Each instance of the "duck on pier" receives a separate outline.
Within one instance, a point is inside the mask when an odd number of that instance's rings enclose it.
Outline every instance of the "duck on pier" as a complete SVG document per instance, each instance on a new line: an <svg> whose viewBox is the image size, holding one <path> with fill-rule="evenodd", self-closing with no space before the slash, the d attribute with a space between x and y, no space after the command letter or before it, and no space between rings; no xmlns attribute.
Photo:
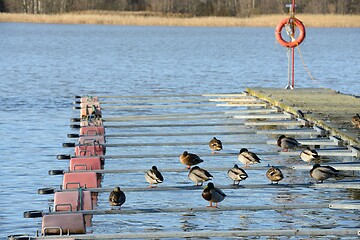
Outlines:
<svg viewBox="0 0 360 240"><path fill-rule="evenodd" d="M198 166L193 166L195 167L192 167L188 175L188 178L197 184L195 185L198 186L199 186L199 182L201 187L203 183L203 182L214 179L213 178L213 177L207 170L203 169Z"/></svg>
<svg viewBox="0 0 360 240"><path fill-rule="evenodd" d="M308 163L308 165L313 161L320 158L319 157L319 156L316 150L315 149L311 149L308 147L305 149L300 153L300 157L303 161Z"/></svg>
<svg viewBox="0 0 360 240"><path fill-rule="evenodd" d="M360 128L360 115L358 114L356 114L356 115L352 117L351 121L354 127L356 128Z"/></svg>
<svg viewBox="0 0 360 240"><path fill-rule="evenodd" d="M121 206L125 203L126 199L125 193L118 187L118 186L113 189L114 190L110 193L109 198L109 202L110 206Z"/></svg>
<svg viewBox="0 0 360 240"><path fill-rule="evenodd" d="M290 137L286 137L285 135L281 135L278 139L277 141L277 145L281 148L284 150L282 151L288 151L288 149L299 147L302 145L295 139Z"/></svg>
<svg viewBox="0 0 360 240"><path fill-rule="evenodd" d="M226 196L226 194L222 192L223 191L218 188L215 188L214 184L211 182L209 182L202 192L202 197L206 200L210 202L210 204L208 207L212 208L216 208L218 207L218 203L224 200ZM215 206L213 206L213 203L215 203Z"/></svg>
<svg viewBox="0 0 360 240"><path fill-rule="evenodd" d="M210 140L209 145L209 146L212 151L212 153L217 153L222 150L222 142L218 139L215 137L214 137Z"/></svg>
<svg viewBox="0 0 360 240"><path fill-rule="evenodd" d="M338 180L342 179L343 177L340 173L340 171L336 170L336 169L330 166L322 166L319 164L314 164L312 169L310 171L310 176L318 182L316 183L321 183L325 180L331 178Z"/></svg>
<svg viewBox="0 0 360 240"><path fill-rule="evenodd" d="M180 155L180 162L185 165L187 165L187 167L189 170L191 166L196 165L204 161L199 157L199 156L195 154L189 153L186 151L184 151L183 154Z"/></svg>
<svg viewBox="0 0 360 240"><path fill-rule="evenodd" d="M234 181L234 185L239 185L241 181L246 180L244 179L248 178L248 174L241 168L236 164L235 163L234 167L228 170L227 174L231 180L232 179Z"/></svg>
<svg viewBox="0 0 360 240"><path fill-rule="evenodd" d="M150 183L149 188L153 188L157 186L156 185L163 182L164 180L163 176L162 175L158 170L156 166L152 166L152 168L145 173L145 177L146 181ZM155 184L155 186L152 185Z"/></svg>
<svg viewBox="0 0 360 240"><path fill-rule="evenodd" d="M271 181L271 184L275 183L278 184L280 180L281 181L284 177L282 172L279 168L272 166L267 170L266 174L267 178Z"/></svg>
<svg viewBox="0 0 360 240"><path fill-rule="evenodd" d="M239 153L238 156L238 160L244 164L245 164L246 167L250 165L248 164L255 164L260 163L261 159L254 153L245 148L242 148Z"/></svg>

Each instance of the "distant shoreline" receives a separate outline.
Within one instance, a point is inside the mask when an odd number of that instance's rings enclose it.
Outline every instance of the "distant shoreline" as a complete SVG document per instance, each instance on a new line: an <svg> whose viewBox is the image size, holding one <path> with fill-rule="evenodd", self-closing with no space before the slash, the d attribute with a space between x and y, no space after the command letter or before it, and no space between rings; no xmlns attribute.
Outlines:
<svg viewBox="0 0 360 240"><path fill-rule="evenodd" d="M289 16L286 15L263 15L246 18L224 17L183 17L178 15L168 16L162 16L158 14L141 13L133 12L103 12L86 12L48 15L38 14L26 14L0 13L0 22L16 22L39 23L70 24L92 24L115 25L155 26L188 26L211 27L276 27L280 20ZM360 28L360 15L324 15L318 14L314 15L306 14L299 14L295 16L302 21L306 27L332 28Z"/></svg>

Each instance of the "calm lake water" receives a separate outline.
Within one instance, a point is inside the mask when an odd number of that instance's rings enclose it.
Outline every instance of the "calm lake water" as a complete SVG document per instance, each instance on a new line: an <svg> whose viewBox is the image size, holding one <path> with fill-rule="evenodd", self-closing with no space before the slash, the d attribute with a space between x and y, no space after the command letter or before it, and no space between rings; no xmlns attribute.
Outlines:
<svg viewBox="0 0 360 240"><path fill-rule="evenodd" d="M247 87L285 87L287 83L287 51L274 41L274 28L211 28L189 27L143 27L121 26L0 23L0 71L1 89L0 96L0 126L3 137L1 148L0 217L1 237L12 234L25 233L33 235L40 226L40 219L24 219L22 215L25 210L46 210L49 205L50 195L37 195L37 189L44 187L56 187L61 184L62 176L49 176L47 170L52 169L67 169L67 162L55 160L57 154L70 153L69 149L62 148L62 142L70 142L66 134L71 132L69 119L78 115L72 108L72 95L134 95L191 94L241 92ZM352 211L344 211L331 218L331 210L318 212L311 210L242 212L233 213L198 213L194 216L180 215L171 218L166 214L156 214L152 217L131 215L127 216L114 215L94 218L93 231L99 233L139 231L150 231L228 230L274 228L319 227L360 227L353 224L360 218ZM359 48L360 29L317 29L309 28L305 42L301 46L301 53L304 61L315 80L310 79L297 51L295 81L295 87L327 87L344 93L360 95L360 65ZM312 203L327 200L349 199L352 195L346 191L333 190L321 191L310 198L316 190L295 189L261 190L228 191L229 198L222 205L259 205L266 201L270 203ZM162 191L144 199L141 193L128 193L128 201L124 208L144 208L154 206L168 207L201 206L206 204L200 197L189 200L185 193L180 193L182 197L173 196L160 203L153 203L165 198ZM115 175L106 175L103 183L104 187L114 186L114 180L128 187L144 186L144 179L130 174L125 176ZM153 153L151 148L129 148L122 151L110 149L109 154ZM110 115L130 115L159 114L159 110L124 112L116 110L104 113ZM135 168L133 161L120 164L116 160L106 164L108 169ZM189 184L185 172L180 178L168 176L168 185ZM277 164L292 163L295 159L268 155L267 159ZM285 181L305 183L311 181L306 173L302 173ZM254 140L268 140L266 136L243 136L239 141ZM161 159L157 165L165 168L170 160L178 167L178 159ZM107 209L107 194L99 197L99 209ZM154 160L146 159L139 163L141 169L147 168ZM216 172L219 184L227 184L229 179ZM175 146L159 149L171 153L180 152ZM266 145L260 145L253 147L262 150L277 150ZM249 179L249 183L266 183L266 179ZM330 193L337 193L337 199L328 199ZM239 139L229 136L226 141L235 141ZM230 165L238 160L227 160ZM122 142L118 138L114 143Z"/></svg>

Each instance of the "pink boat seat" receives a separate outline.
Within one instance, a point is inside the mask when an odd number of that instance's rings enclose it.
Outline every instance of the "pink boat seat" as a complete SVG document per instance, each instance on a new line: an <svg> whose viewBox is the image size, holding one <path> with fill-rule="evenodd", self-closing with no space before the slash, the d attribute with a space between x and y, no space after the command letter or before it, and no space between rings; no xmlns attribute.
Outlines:
<svg viewBox="0 0 360 240"><path fill-rule="evenodd" d="M85 120L81 120L80 122L80 126L82 127L86 126L90 126L94 127L103 126L103 122L102 119L99 119L92 118Z"/></svg>
<svg viewBox="0 0 360 240"><path fill-rule="evenodd" d="M65 173L63 176L63 189L68 189L81 188L79 187L86 188L97 188L100 186L97 180L97 174L94 172L73 172L71 173Z"/></svg>
<svg viewBox="0 0 360 240"><path fill-rule="evenodd" d="M84 215L81 213L72 213L70 214L60 214L48 215L44 215L42 219L42 234L45 235L52 235L56 234L56 235L77 234L85 234L86 232L86 228L85 224Z"/></svg>
<svg viewBox="0 0 360 240"><path fill-rule="evenodd" d="M71 158L70 161L70 165L69 167L70 171L92 170L99 170L103 169L104 165L103 165L100 157L86 157L82 158ZM102 175L101 173L97 173L98 186L99 185L100 186L102 179Z"/></svg>
<svg viewBox="0 0 360 240"><path fill-rule="evenodd" d="M82 157L80 158L71 158L70 160L69 169L70 171L83 170L98 170L103 169L103 167L102 162L100 157Z"/></svg>
<svg viewBox="0 0 360 240"><path fill-rule="evenodd" d="M91 136L87 135L85 136L83 136L79 137L79 141L78 139L79 144L88 145L92 144L94 141L99 143L100 144L104 144L105 142L105 136L103 135L92 135L94 136L90 135Z"/></svg>
<svg viewBox="0 0 360 240"><path fill-rule="evenodd" d="M57 211L72 211L87 210L91 210L93 209L91 193L90 191L83 190L81 193L81 200L80 197L80 193L81 192L77 191L55 192L54 197L54 210Z"/></svg>
<svg viewBox="0 0 360 240"><path fill-rule="evenodd" d="M80 103L80 108L84 108L89 107L91 108L93 106L100 109L100 103L98 101L94 101L92 102L84 102Z"/></svg>
<svg viewBox="0 0 360 240"><path fill-rule="evenodd" d="M81 156L77 157L72 157L70 160L69 170L71 171L82 170L91 170L89 167L85 168L85 166L81 167L82 161L86 161L88 160L92 161L97 164L98 161L100 161L100 169L104 169L105 161L106 160L102 157L98 156ZM96 170L97 170L94 165L92 170ZM78 164L79 164L79 166L75 166L74 168L74 164ZM75 159L82 159L84 160L79 160L75 161ZM74 163L73 165L72 162ZM91 168L91 163L90 166Z"/></svg>
<svg viewBox="0 0 360 240"><path fill-rule="evenodd" d="M98 102L98 97L94 97L90 96L91 97L82 97L80 98L80 102L83 103L87 102L89 103L94 102Z"/></svg>
<svg viewBox="0 0 360 240"><path fill-rule="evenodd" d="M106 150L105 151L105 146L98 144L94 144L96 145L89 146L85 145L81 145L75 146L75 156L93 156L104 155Z"/></svg>
<svg viewBox="0 0 360 240"><path fill-rule="evenodd" d="M81 195L79 191L59 192L55 192L54 197L54 211L71 211L88 210L92 210L93 208L93 204L92 195L90 191L85 191L84 189L81 193ZM85 218L86 226L91 226L92 216L93 215L85 215L84 218Z"/></svg>
<svg viewBox="0 0 360 240"><path fill-rule="evenodd" d="M80 133L78 134L83 135L104 135L105 133L105 127L103 126L84 126L80 128Z"/></svg>
<svg viewBox="0 0 360 240"><path fill-rule="evenodd" d="M85 118L91 116L97 117L101 117L101 110L100 106L90 105L92 104L87 104L87 106L83 108L80 109L80 118Z"/></svg>

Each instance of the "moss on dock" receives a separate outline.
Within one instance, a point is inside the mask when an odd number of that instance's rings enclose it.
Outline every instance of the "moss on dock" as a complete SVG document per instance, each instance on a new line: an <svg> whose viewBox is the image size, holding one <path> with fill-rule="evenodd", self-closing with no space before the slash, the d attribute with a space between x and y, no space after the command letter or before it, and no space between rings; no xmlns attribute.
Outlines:
<svg viewBox="0 0 360 240"><path fill-rule="evenodd" d="M351 122L351 118L357 113L360 113L360 99L350 95L342 94L334 90L322 88L306 88L289 90L287 89L265 88L247 88L247 91L250 95L255 96L263 100L268 101L271 105L279 107L294 114L297 114L297 110L301 110L304 114L306 119L331 132L332 135L338 136L354 145L360 146L360 128L354 128Z"/></svg>

